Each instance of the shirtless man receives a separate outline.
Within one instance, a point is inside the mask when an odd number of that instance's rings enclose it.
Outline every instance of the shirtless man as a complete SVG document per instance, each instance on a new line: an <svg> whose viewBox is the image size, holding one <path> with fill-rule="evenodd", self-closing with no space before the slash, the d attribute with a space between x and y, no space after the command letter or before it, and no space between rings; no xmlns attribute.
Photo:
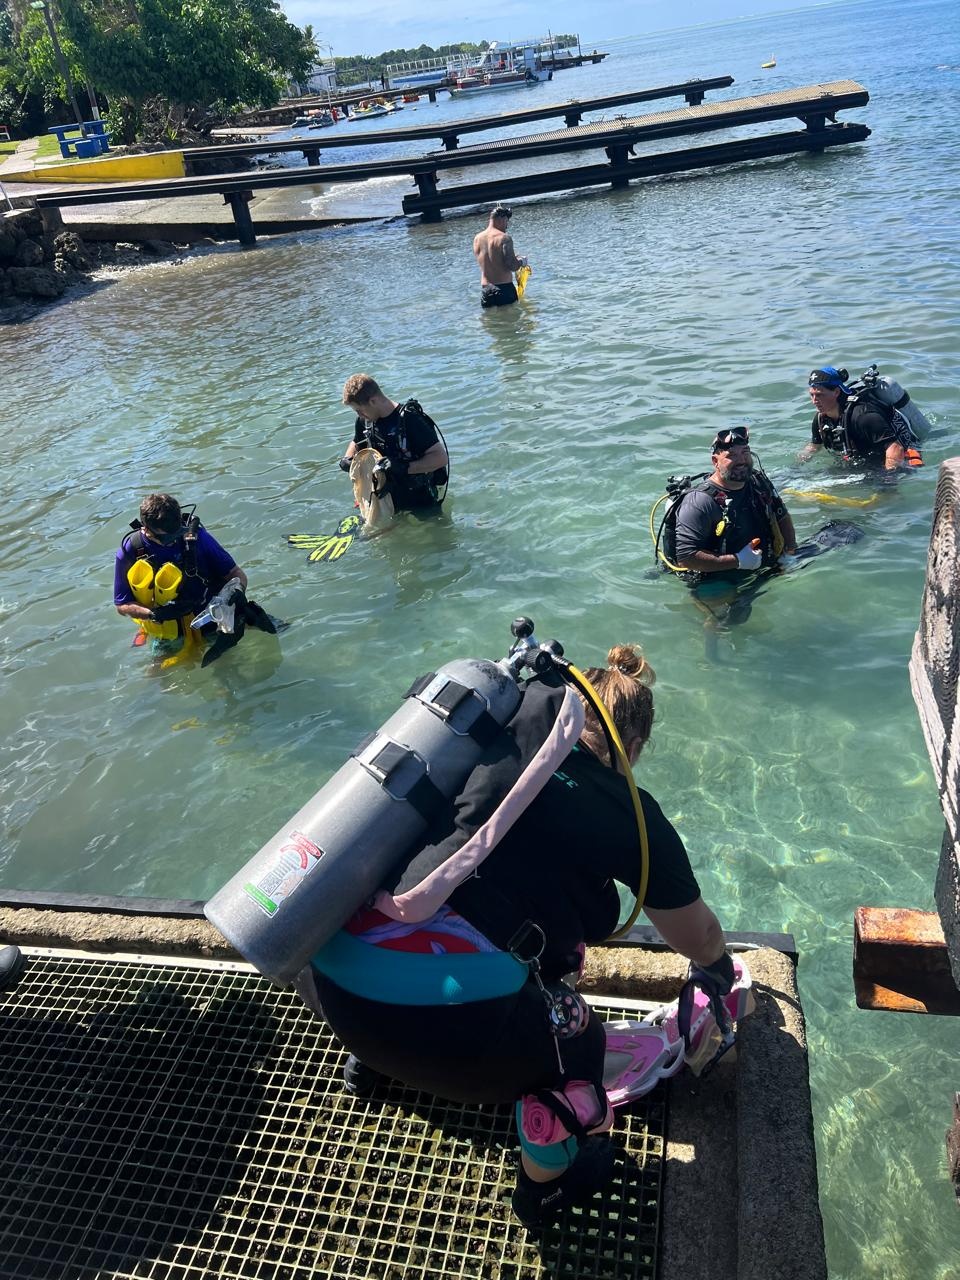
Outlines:
<svg viewBox="0 0 960 1280"><path fill-rule="evenodd" d="M506 206L498 205L491 211L487 228L476 236L473 243L473 251L481 272L481 307L487 307L507 305L516 301L518 296L513 280L513 273L529 263L527 259L518 257L515 252L512 239L506 230L513 212Z"/></svg>

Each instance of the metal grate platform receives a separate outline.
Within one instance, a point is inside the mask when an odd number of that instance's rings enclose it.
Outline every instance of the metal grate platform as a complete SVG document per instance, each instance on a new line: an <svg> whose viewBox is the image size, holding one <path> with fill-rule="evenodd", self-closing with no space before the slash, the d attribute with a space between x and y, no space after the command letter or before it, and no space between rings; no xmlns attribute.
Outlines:
<svg viewBox="0 0 960 1280"><path fill-rule="evenodd" d="M616 1131L624 1148L609 1192L559 1219L538 1242L524 1233L508 1212L516 1149L510 1109L461 1107L396 1086L373 1100L352 1099L339 1088L342 1049L292 993L279 991L245 966L28 951L28 967L16 990L0 994L0 1273L4 1280L301 1280L320 1278L530 1280L538 1276L607 1280L653 1280L656 1271L666 1100L662 1086L619 1119ZM611 1003L610 1017L635 1016Z"/></svg>

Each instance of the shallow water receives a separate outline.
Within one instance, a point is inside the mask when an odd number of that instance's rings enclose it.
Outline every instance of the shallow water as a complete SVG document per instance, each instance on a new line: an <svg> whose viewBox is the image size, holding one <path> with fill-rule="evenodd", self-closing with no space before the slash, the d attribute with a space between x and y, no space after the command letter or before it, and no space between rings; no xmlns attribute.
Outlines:
<svg viewBox="0 0 960 1280"><path fill-rule="evenodd" d="M469 242L483 220L468 211L433 227L394 222L280 239L249 255L230 248L136 272L0 334L7 389L8 444L0 465L7 501L0 513L0 661L4 674L0 877L9 888L206 897L326 779L362 735L386 718L413 677L456 654L502 655L512 616L527 612L582 665L600 662L611 641L640 640L659 675L655 738L637 770L689 844L704 891L730 929L785 930L796 935L809 1036L823 1207L834 1278L956 1278L957 1220L942 1149L956 1077L956 1022L856 1012L850 975L853 909L859 904L931 906L942 821L906 673L919 604L938 462L956 453L957 143L958 19L952 3L891 1L830 7L617 43L604 66L563 73L514 104L732 73L730 96L851 76L871 90L870 106L845 117L868 122L875 134L856 148L518 205L512 232L536 270L523 306L481 314ZM716 427L749 420L759 455L777 483L816 490L837 478L828 459L796 466L809 421L804 374L824 360L859 368L874 360L904 383L934 423L925 466L869 510L846 511L790 500L801 536L838 515L857 520L867 537L772 585L744 625L710 645L684 589L650 572L649 509L670 472L703 470ZM279 642L255 633L211 669L151 673L110 604L113 552L142 492L157 487L198 503L203 519L249 572L254 596L293 625ZM328 532L350 508L347 482L335 466L353 426L338 400L345 376L366 368L396 397L417 394L445 431L454 465L443 519L401 525L331 565L312 566L283 542L286 532ZM319 197L337 212L396 212L401 191L385 185ZM462 117L475 102L435 108Z"/></svg>

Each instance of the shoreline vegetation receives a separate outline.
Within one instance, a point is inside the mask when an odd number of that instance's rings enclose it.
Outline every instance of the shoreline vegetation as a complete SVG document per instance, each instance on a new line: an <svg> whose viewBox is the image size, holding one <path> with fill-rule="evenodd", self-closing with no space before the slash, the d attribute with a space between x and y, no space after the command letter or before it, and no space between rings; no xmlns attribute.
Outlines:
<svg viewBox="0 0 960 1280"><path fill-rule="evenodd" d="M288 21L277 0L130 0L119 9L96 0L58 0L55 18L47 8L0 0L0 118L15 137L45 136L49 125L102 116L116 144L161 143L172 146L192 135L203 135L243 110L274 107L283 96L303 90L321 59L312 25L300 28ZM352 55L335 60L338 84L378 78L389 63L480 52L486 44L463 42L385 51L375 56ZM576 41L576 36L557 35L557 44Z"/></svg>

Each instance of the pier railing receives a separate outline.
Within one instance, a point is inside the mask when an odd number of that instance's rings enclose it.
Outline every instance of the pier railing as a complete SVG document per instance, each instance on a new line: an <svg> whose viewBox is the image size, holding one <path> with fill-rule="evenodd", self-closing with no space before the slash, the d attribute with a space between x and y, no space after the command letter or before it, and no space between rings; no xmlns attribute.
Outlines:
<svg viewBox="0 0 960 1280"><path fill-rule="evenodd" d="M438 221L444 208L469 206L538 193L596 187L624 188L635 178L723 165L770 156L819 151L868 138L871 131L864 125L827 123L842 108L867 104L870 95L854 81L842 81L734 100L555 130L549 133L477 145L457 150L344 165L309 165L296 169L238 173L69 189L54 189L36 197L38 207L56 207L219 194L231 205L240 244L255 245L255 233L249 207L255 190L293 186L356 182L393 175L411 174L420 191L403 199L403 212L421 214L424 221ZM437 190L440 171L592 149L606 153L608 163L563 168L552 172L529 171L518 177L495 176L485 182ZM745 138L728 143L631 158L634 146L649 140L789 118L799 118L806 127L801 131ZM377 134L367 134L368 142L377 142Z"/></svg>

